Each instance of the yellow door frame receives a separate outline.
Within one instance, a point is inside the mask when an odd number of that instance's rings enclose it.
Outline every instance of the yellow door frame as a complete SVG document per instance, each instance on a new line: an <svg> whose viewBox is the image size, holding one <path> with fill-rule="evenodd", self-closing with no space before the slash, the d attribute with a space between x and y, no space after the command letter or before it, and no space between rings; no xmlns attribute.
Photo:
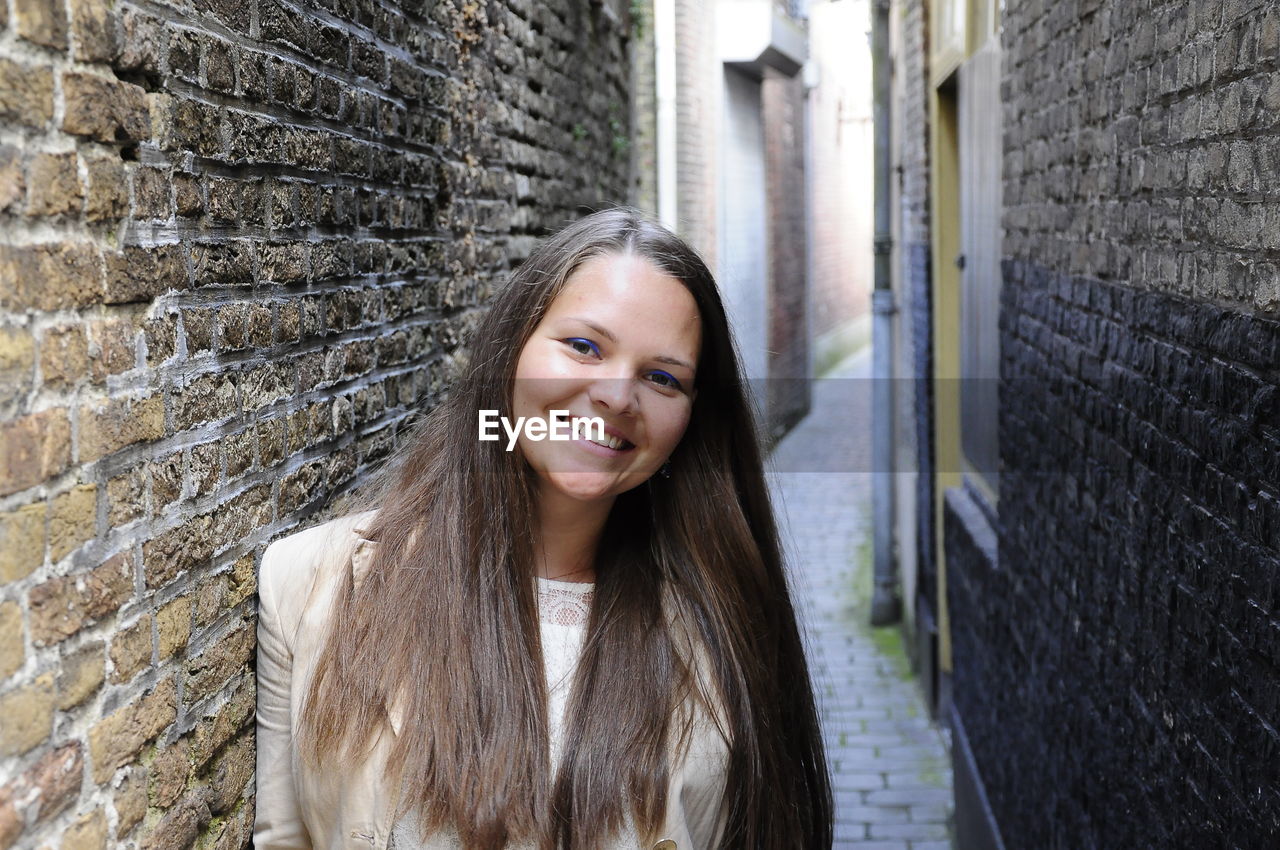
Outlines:
<svg viewBox="0 0 1280 850"><path fill-rule="evenodd" d="M1001 16L998 0L929 0L935 40L929 47L930 81L929 89L931 242L934 428L934 531L937 580L938 665L941 671L951 672L953 668L947 597L947 572L943 531L946 490L964 485L964 471L969 466L961 448L960 385L961 274L956 262L961 250L958 68L989 37L999 32Z"/></svg>

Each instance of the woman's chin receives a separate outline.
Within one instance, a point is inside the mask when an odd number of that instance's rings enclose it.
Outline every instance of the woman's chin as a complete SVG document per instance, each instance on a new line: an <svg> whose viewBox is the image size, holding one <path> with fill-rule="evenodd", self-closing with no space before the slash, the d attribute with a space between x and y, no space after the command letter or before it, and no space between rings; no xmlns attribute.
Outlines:
<svg viewBox="0 0 1280 850"><path fill-rule="evenodd" d="M554 489L566 497L583 502L594 502L606 499L610 499L634 486L627 479L612 473L590 472L558 472L551 475L550 483Z"/></svg>

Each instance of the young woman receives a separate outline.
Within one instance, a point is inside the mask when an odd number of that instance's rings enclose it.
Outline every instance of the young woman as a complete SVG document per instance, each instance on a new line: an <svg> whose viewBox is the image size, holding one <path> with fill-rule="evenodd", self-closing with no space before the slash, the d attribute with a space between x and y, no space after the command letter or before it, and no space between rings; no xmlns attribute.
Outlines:
<svg viewBox="0 0 1280 850"><path fill-rule="evenodd" d="M810 681L786 582L754 425L725 313L712 276L696 254L670 232L625 209L586 216L543 242L494 299L472 339L469 372L419 426L370 498L369 510L284 538L267 548L260 572L256 848L517 848L701 850L811 850L832 845L832 800ZM526 427L515 441L478 439L480 411L562 428L599 418L606 430L569 440L540 439Z"/></svg>

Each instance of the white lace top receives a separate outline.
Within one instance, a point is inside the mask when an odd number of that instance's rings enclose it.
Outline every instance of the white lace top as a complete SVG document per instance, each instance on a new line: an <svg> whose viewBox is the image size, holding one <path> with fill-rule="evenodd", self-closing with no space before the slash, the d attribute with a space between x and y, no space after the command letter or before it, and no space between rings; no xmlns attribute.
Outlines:
<svg viewBox="0 0 1280 850"><path fill-rule="evenodd" d="M545 669L549 692L548 714L553 774L558 766L561 752L565 709L573 677L581 651L594 591L594 584L553 580L538 577L538 601ZM411 814L399 819L394 826L388 850L462 849L460 841L455 834L433 836L428 844L420 836L415 817Z"/></svg>

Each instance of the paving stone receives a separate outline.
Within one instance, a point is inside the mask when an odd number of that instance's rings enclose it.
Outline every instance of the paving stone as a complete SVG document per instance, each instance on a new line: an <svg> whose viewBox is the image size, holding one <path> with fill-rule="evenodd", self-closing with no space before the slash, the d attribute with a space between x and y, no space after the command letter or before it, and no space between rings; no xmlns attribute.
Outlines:
<svg viewBox="0 0 1280 850"><path fill-rule="evenodd" d="M836 377L855 379L816 381L812 412L774 450L769 477L789 565L791 582L822 721L836 805L835 846L871 850L905 850L951 848L948 832L953 807L948 736L930 721L917 681L901 679L904 660L887 656L869 624L871 476L864 473L819 470L866 469L870 431L869 358L864 351L836 369Z"/></svg>
<svg viewBox="0 0 1280 850"><path fill-rule="evenodd" d="M933 823L870 823L870 838L887 839L918 839L941 840L947 838L947 831L945 825Z"/></svg>

